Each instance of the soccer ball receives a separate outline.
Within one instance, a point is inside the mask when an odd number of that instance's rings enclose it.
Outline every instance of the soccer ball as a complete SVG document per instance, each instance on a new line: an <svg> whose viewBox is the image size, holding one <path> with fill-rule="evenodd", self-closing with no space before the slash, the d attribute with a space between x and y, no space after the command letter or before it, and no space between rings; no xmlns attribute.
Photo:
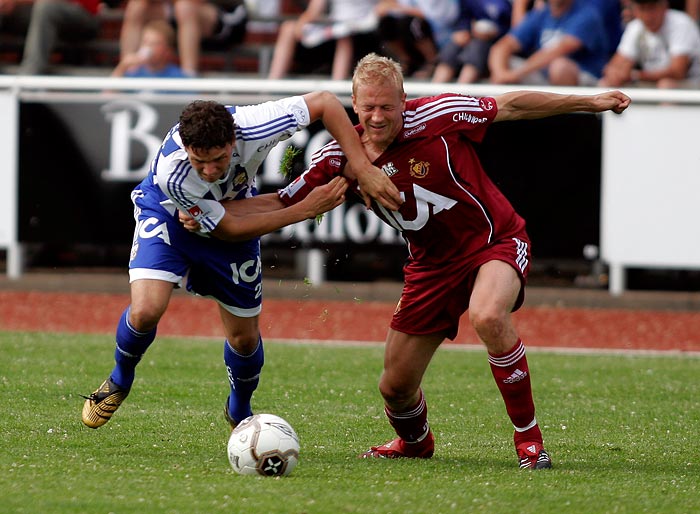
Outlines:
<svg viewBox="0 0 700 514"><path fill-rule="evenodd" d="M241 421L233 431L228 442L227 449L228 458L231 465L237 473L245 475L257 474L265 476L280 476L289 475L298 463L300 447L297 434L288 422L278 416L270 414L256 414Z"/></svg>

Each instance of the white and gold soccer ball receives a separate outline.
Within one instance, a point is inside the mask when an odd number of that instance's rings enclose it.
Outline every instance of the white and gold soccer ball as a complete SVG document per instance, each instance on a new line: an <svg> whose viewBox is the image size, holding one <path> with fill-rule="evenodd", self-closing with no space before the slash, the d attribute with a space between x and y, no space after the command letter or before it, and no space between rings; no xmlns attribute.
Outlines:
<svg viewBox="0 0 700 514"><path fill-rule="evenodd" d="M227 447L228 460L236 473L247 475L257 474L265 476L282 476L289 475L298 463L300 446L297 434L290 424L281 417L271 414L262 413L251 416L241 421L232 432Z"/></svg>

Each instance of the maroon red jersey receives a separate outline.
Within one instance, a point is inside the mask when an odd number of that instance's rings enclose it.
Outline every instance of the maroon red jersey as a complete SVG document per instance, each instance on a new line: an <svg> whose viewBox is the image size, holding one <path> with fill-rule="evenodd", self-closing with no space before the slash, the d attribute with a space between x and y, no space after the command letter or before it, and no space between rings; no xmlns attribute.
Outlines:
<svg viewBox="0 0 700 514"><path fill-rule="evenodd" d="M386 222L400 230L407 241L411 260L422 266L440 266L467 258L496 241L524 234L525 223L483 170L472 144L482 140L487 128L496 116L497 108L494 98L477 98L454 94L445 94L406 101L403 128L395 140L374 163L389 176L406 200L398 212L389 211L375 203L373 211ZM310 168L298 179L279 192L281 200L288 205L298 202L314 187L327 182L342 171L347 160L335 140L313 154Z"/></svg>

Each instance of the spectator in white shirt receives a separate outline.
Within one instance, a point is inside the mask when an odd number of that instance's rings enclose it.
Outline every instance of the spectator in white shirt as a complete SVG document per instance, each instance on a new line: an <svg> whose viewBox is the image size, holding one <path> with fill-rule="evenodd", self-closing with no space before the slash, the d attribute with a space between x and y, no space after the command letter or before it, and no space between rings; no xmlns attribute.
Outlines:
<svg viewBox="0 0 700 514"><path fill-rule="evenodd" d="M599 85L607 87L617 87L627 84L649 85L664 88L700 87L700 30L694 20L684 12L669 9L667 0L632 0L631 7L634 18L628 23L616 52L605 67Z"/></svg>

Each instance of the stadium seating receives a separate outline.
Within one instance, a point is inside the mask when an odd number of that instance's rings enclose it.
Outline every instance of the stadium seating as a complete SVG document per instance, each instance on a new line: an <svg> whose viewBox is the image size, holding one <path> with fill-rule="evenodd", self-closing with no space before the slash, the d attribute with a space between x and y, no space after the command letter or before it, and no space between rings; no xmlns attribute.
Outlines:
<svg viewBox="0 0 700 514"><path fill-rule="evenodd" d="M249 21L246 35L242 43L226 49L210 49L205 46L201 55L200 70L203 76L222 74L245 73L266 76L277 36L277 27L282 20L299 14L303 8L296 0L282 0L281 5L281 15L275 18L257 18L253 16ZM52 63L60 74L108 75L117 64L119 59L119 37L123 16L123 7L115 7L102 9L99 14L101 29L99 37L86 44L75 45L69 44L61 44L52 55ZM24 37L0 32L0 73L14 74L21 61L24 44Z"/></svg>

